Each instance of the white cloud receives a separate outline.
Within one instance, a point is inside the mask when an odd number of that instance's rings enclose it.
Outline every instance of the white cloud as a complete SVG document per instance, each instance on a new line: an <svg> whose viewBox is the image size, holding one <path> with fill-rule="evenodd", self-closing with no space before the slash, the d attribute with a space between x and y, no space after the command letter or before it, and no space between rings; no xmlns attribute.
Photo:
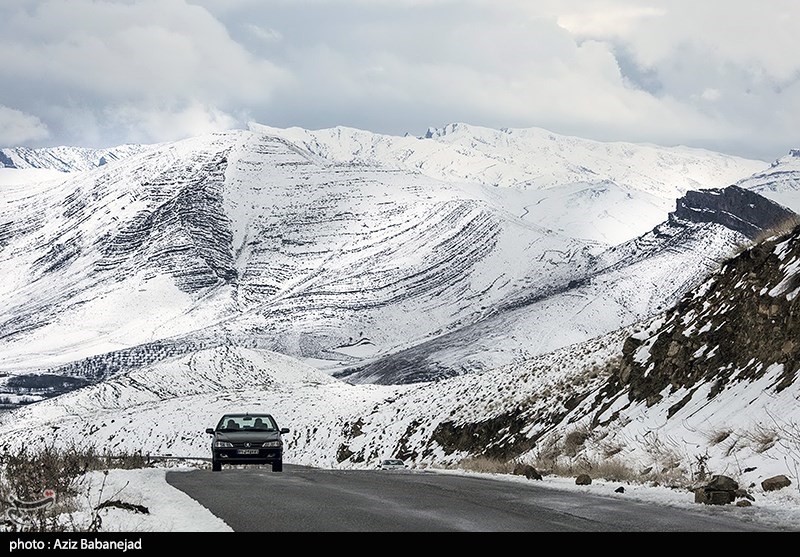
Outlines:
<svg viewBox="0 0 800 557"><path fill-rule="evenodd" d="M131 142L142 143L176 140L208 133L230 129L237 124L237 119L231 115L195 100L182 107L145 107L132 104L108 109L107 118L109 122L126 130Z"/></svg>
<svg viewBox="0 0 800 557"><path fill-rule="evenodd" d="M0 105L0 146L17 146L29 141L43 139L49 136L49 132L46 125L37 117L2 105Z"/></svg>
<svg viewBox="0 0 800 557"><path fill-rule="evenodd" d="M553 131L594 138L695 145L769 159L795 147L800 59L793 55L800 47L793 22L800 19L800 4L787 0L770 3L672 0L578 0L504 1L406 0L401 2L350 0L275 0L268 5L252 0L137 1L41 0L0 6L0 103L40 117L55 141L68 135L74 144L84 142L83 128L96 130L98 141L124 139L125 127L113 130L105 115L126 106L148 112L174 106L179 114L194 103L233 118L245 113L255 120L277 126L327 127L340 124L383 133L422 133L428 126L459 121L493 127L549 126Z"/></svg>
<svg viewBox="0 0 800 557"><path fill-rule="evenodd" d="M587 9L584 4L579 10L566 12L557 16L558 24L572 33L577 35L600 36L629 34L636 26L640 25L644 18L653 18L665 15L665 10L653 6L622 4L615 5L611 2L597 3L596 9Z"/></svg>
<svg viewBox="0 0 800 557"><path fill-rule="evenodd" d="M281 33L273 29L260 27L260 26L252 24L247 24L246 27L250 33L251 33L260 40L270 43L282 41L282 37Z"/></svg>
<svg viewBox="0 0 800 557"><path fill-rule="evenodd" d="M702 92L701 96L704 100L711 101L718 101L721 97L721 92L717 89L711 88L707 88Z"/></svg>
<svg viewBox="0 0 800 557"><path fill-rule="evenodd" d="M151 106L179 106L175 119L182 121L186 114L184 107L197 102L209 108L207 114L221 114L265 101L286 76L285 72L267 60L256 57L230 37L225 27L203 8L189 5L182 0L125 2L92 2L88 0L51 0L32 4L26 9L0 8L0 80L16 84L0 94L0 102L36 103L57 120L54 126L66 133L66 121L60 118L68 111L92 112L96 118L123 107L139 106L139 111L148 112ZM227 118L211 118L212 122L219 123Z"/></svg>

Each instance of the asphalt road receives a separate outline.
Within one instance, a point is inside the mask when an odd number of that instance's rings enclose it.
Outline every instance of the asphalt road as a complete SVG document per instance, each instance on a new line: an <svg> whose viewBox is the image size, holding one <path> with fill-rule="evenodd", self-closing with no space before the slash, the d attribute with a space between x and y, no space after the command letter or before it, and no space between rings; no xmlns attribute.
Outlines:
<svg viewBox="0 0 800 557"><path fill-rule="evenodd" d="M166 478L170 484L186 493L228 524L235 532L718 532L773 531L761 525L745 522L730 514L675 508L612 497L557 490L539 485L535 480L522 483L478 476L463 476L411 470L384 471L376 470L331 470L285 465L283 472L273 473L268 467L226 468L219 472L205 470L168 472Z"/></svg>

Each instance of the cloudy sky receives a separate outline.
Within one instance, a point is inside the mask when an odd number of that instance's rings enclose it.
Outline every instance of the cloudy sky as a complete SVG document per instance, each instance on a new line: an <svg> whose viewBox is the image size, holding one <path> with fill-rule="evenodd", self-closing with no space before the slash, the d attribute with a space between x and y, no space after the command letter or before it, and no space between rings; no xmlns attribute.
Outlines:
<svg viewBox="0 0 800 557"><path fill-rule="evenodd" d="M344 125L381 133L422 135L429 127L461 122L496 128L541 127L559 133L595 139L691 145L770 161L800 146L800 56L800 3L795 0L476 0L2 0L0 10L0 146L110 145L167 141L211 131L245 126L249 120L278 127L323 128Z"/></svg>

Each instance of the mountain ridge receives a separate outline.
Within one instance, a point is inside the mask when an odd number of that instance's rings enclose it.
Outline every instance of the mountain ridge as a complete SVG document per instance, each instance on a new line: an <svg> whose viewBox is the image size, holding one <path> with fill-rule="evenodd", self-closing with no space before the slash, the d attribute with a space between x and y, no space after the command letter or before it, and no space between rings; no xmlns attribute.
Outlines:
<svg viewBox="0 0 800 557"><path fill-rule="evenodd" d="M6 365L16 367L54 338L67 339L49 352L80 360L79 346L86 345L92 357L166 339L196 335L187 345L207 346L212 337L259 338L259 346L344 367L374 355L394 353L477 322L498 308L525 305L574 288L579 300L601 295L585 290L587 280L622 253L631 258L636 250L612 249L597 240L569 236L571 223L562 223L561 232L536 224L539 215L532 206L520 211L518 189L484 184L443 181L387 163L369 166L346 164L307 139L310 132L251 126L251 130L222 132L146 149L110 164L77 174L45 194L46 212L28 196L6 213L1 258L14 268L4 290L11 310L0 316L0 334L5 341ZM541 350L552 350L647 315L621 299L611 307L619 315L596 330L568 324L564 342L544 339ZM112 315L106 304L152 308L157 326ZM740 240L732 237L700 247L700 260L714 260ZM76 343L72 319L88 319L100 333ZM604 195L592 188L576 190L586 201L605 208ZM336 128L346 146L359 141L348 128ZM509 133L477 128L484 138ZM670 278L669 292L681 289L680 282ZM355 346L350 340L366 334L368 341ZM65 360L44 366L51 370L70 363ZM400 314L414 317L407 325L397 319ZM48 283L50 295L36 296ZM32 238L40 248L33 249L24 239ZM564 312L551 303L549 312Z"/></svg>
<svg viewBox="0 0 800 557"><path fill-rule="evenodd" d="M101 450L196 456L208 455L204 429L228 409L270 409L289 429L286 462L333 468L365 468L388 454L404 458L415 467L457 467L478 459L552 466L616 462L630 466L644 481L657 481L674 470L693 480L708 472L732 474L745 486L778 472L796 476L798 408L796 316L800 228L785 228L797 217L784 200L797 189L794 154L732 181L681 193L647 166L659 188L642 188L672 207L652 226L652 218L636 220L634 236L606 243L576 230L571 211L546 216L530 188L497 187L480 163L465 180L458 171L439 179L398 165L396 155L384 164L364 164L375 151L366 150L347 161L337 155L348 145L392 147L379 137L365 142L346 133L337 150L329 133L281 132L254 129L208 135L149 149L44 185L3 187L0 208L0 291L6 303L0 315L1 388L26 403L0 414L0 445L9 450L30 439L67 447L79 440ZM611 173L591 183L579 181L550 187L585 203L589 221L609 210L607 191L626 192L633 203L636 189L619 186ZM746 418L741 430L727 426L732 415ZM442 175L444 157L432 168Z"/></svg>

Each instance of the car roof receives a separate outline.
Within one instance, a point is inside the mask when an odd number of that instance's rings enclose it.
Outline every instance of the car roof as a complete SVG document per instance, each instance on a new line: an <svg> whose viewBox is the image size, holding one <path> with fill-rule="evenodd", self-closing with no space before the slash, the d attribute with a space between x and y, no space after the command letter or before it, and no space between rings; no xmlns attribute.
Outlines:
<svg viewBox="0 0 800 557"><path fill-rule="evenodd" d="M272 417L271 414L263 413L227 413L223 415L223 418L228 418L249 417Z"/></svg>

